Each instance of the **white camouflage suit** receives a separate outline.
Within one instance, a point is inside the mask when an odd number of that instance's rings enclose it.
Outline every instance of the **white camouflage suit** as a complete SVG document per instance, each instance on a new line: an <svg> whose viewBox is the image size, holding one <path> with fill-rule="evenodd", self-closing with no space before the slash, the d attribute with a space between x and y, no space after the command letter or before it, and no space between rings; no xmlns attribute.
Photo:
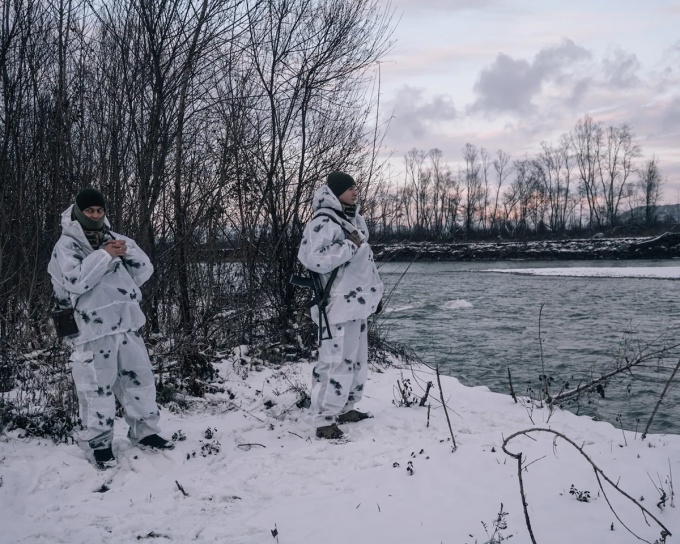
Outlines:
<svg viewBox="0 0 680 544"><path fill-rule="evenodd" d="M72 205L61 216L62 234L54 248L48 268L57 301L61 307L74 306L79 334L66 340L73 349L71 359L73 376L79 401L80 418L85 429L78 435L79 442L94 449L108 448L112 442L116 397L125 411L125 418L130 427L128 435L133 442L160 431L158 425L160 416L156 401L155 383L147 350L138 331L145 323L145 317L139 305L142 297L139 287L153 274L153 267L148 257L133 240L113 232L106 239L113 238L126 241L127 253L122 257L113 257L103 249L94 250L88 241L79 222L72 218Z"/></svg>
<svg viewBox="0 0 680 544"><path fill-rule="evenodd" d="M310 270L324 275L324 284L334 269L340 267L330 292L329 303L326 309L332 338L323 340L319 350L318 361L313 371L311 402L308 421L314 427L326 426L334 422L338 415L348 412L361 400L368 370L367 319L376 309L382 297L384 287L380 279L368 241L368 230L364 219L359 214L358 206L354 217L346 221L337 214L333 215L351 231L357 231L363 242L359 247L347 239L343 228L324 214L343 210L341 202L325 184L316 193L313 200L314 217L305 228L298 256L302 264ZM313 307L312 317L318 325L318 307ZM318 213L325 208L331 208L328 212ZM324 337L328 334L324 326Z"/></svg>

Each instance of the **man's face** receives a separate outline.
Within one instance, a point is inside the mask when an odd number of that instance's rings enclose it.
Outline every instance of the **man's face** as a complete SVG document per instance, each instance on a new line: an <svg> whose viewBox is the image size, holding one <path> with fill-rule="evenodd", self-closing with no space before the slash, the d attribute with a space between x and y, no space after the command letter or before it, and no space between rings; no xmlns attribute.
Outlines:
<svg viewBox="0 0 680 544"><path fill-rule="evenodd" d="M357 201L358 197L358 189L356 185L353 185L338 197L342 204L351 205L355 205Z"/></svg>
<svg viewBox="0 0 680 544"><path fill-rule="evenodd" d="M83 214L90 219L94 221L98 221L105 215L105 211L103 207L97 206L91 206L83 210Z"/></svg>

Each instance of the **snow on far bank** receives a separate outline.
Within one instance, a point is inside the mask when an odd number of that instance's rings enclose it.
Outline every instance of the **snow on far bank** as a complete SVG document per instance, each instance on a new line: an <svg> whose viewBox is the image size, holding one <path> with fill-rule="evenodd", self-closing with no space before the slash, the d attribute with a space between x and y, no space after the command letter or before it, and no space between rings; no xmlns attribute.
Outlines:
<svg viewBox="0 0 680 544"><path fill-rule="evenodd" d="M666 542L680 542L680 516L668 499L663 510L655 505L660 501L659 487L669 491L671 472L680 483L680 435L653 435L641 442L640 435L563 411L554 413L513 403L511 397L491 392L485 387L464 387L456 378L441 376L458 450L453 452L446 416L438 400L437 380L430 368L372 368L361 408L372 412L375 418L342 426L348 439L339 441L318 440L300 418L295 388L309 386L312 364L299 363L277 368L257 366L247 357L235 356L218 364L224 391L193 402L189 409L175 413L163 409L163 433L180 438L174 451L159 453L137 450L125 439L126 423L116 420L114 450L120 465L106 472L95 471L77 446L23 438L17 430L0 437L0 543L129 543L138 542L258 544L407 544L468 544L488 542L502 504L507 528L499 533L517 544L530 543L519 494L516 461L500 449L505 436L530 427L549 427L573 439L610 478L645 506L674 534ZM620 544L638 542L613 515L598 488L592 468L574 448L544 432L531 438L518 437L508 445L512 452L523 452L527 469L523 474L533 531L538 542ZM605 490L623 523L652 543L661 533L651 518L648 526L638 508L610 487ZM428 380L435 383L428 407L395 405L397 383L407 379L418 397ZM588 503L576 499L590 491Z"/></svg>
<svg viewBox="0 0 680 544"><path fill-rule="evenodd" d="M680 279L680 266L668 266L666 267L572 267L550 268L524 268L502 269L490 269L482 270L482 272L509 273L511 274L530 275L582 277L639 278Z"/></svg>

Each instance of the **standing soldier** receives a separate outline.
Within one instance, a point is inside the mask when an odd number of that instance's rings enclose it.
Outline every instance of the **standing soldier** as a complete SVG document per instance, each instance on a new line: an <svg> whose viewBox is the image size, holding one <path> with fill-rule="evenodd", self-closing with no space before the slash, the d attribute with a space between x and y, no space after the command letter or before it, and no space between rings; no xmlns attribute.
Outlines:
<svg viewBox="0 0 680 544"><path fill-rule="evenodd" d="M79 443L93 453L95 467L104 469L115 464L112 445L116 397L123 407L129 428L128 437L135 444L156 449L172 449L175 445L158 435L160 414L156 401L155 383L147 350L138 330L145 324L145 317L140 307L141 293L139 288L154 272L148 257L132 239L109 231L104 197L98 190L87 188L78 193L73 204L61 216L62 233L54 248L48 268L58 305L62 308L74 307L78 333L66 339L72 348L72 372L79 401L79 413L83 429L78 435Z"/></svg>
<svg viewBox="0 0 680 544"><path fill-rule="evenodd" d="M370 415L353 408L362 399L368 369L367 319L371 314L380 312L383 287L368 242L368 229L357 204L358 190L352 176L342 172L331 172L327 178L327 183L316 192L313 202L314 216L305 229L298 256L302 264L313 273L320 274L321 280L329 294L325 309L327 320L319 321L319 307L312 308L312 317L319 324L321 340L317 363L314 369L309 420L316 429L316 436L320 438L340 438L343 434L336 424L355 422L366 419ZM332 281L329 291L327 284Z"/></svg>

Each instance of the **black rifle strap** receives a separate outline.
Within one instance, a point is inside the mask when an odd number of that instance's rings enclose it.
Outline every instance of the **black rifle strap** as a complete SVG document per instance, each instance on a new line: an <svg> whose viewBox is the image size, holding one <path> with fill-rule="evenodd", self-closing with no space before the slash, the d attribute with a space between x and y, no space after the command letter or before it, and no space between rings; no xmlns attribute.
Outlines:
<svg viewBox="0 0 680 544"><path fill-rule="evenodd" d="M347 235L351 234L347 226L342 223L331 208L322 208L316 212L313 218L316 218L322 215L327 217L340 226L344 233ZM322 309L321 305L325 306L333 283L336 278L340 267L336 267L332 272L323 290L323 291L319 307ZM332 212L334 213L326 213L328 212Z"/></svg>
<svg viewBox="0 0 680 544"><path fill-rule="evenodd" d="M324 306L330 294L330 290L337 276L340 266L333 269L325 286L324 285L323 298Z"/></svg>
<svg viewBox="0 0 680 544"><path fill-rule="evenodd" d="M336 278L341 265L333 269L324 287L318 304L319 312L319 321L318 325L319 337L319 347L324 339L332 339L332 336L325 308L326 307L332 286ZM317 211L314 218L324 215L335 223L339 225L347 237L351 233L347 226L341 222L339 218L333 213L327 213L334 211L328 207ZM323 338L323 329L324 319L328 333L327 337Z"/></svg>
<svg viewBox="0 0 680 544"><path fill-rule="evenodd" d="M339 225L345 233L347 235L351 234L350 230L345 223L341 222L340 218L338 218L336 214L332 208L322 208L316 212L313 218L316 218L322 215L327 217L335 223ZM327 213L332 212L334 213Z"/></svg>

